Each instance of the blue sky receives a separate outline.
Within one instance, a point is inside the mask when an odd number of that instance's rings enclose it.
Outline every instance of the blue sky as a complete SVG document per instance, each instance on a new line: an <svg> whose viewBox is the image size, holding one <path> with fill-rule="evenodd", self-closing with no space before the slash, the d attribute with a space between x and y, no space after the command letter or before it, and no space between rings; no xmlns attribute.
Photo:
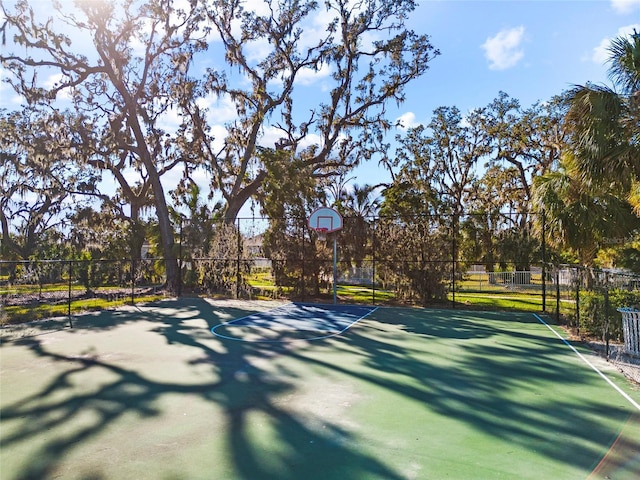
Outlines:
<svg viewBox="0 0 640 480"><path fill-rule="evenodd" d="M430 35L432 44L442 52L430 65L429 71L406 89L407 101L397 109L394 105L390 110L392 115L403 116L409 121L428 122L432 111L439 106L456 106L464 112L487 104L502 90L521 101L524 107L538 100L545 100L576 84L582 84L588 81L607 82L604 46L617 35L631 32L635 26L640 31L640 0L566 0L562 1L542 0L417 0L418 7L408 19L407 26L418 32ZM16 98L6 85L0 85L0 105L10 107L16 104ZM30 0L40 13L46 13L50 0ZM306 87L323 81L323 74L306 79ZM247 6L262 4L262 0L246 0ZM14 50L9 38L4 50ZM70 5L72 0L62 0L62 5ZM0 77L5 75L0 66ZM225 105L219 105L218 114Z"/></svg>
<svg viewBox="0 0 640 480"><path fill-rule="evenodd" d="M501 89L527 106L538 100L545 100L577 84L583 84L588 81L607 82L604 46L613 38L622 33L632 32L634 27L640 30L640 0L619 1L589 0L546 1L542 0L480 1L441 0L423 2L410 20L411 28L431 34L432 42L442 53L432 62L430 71L409 89L404 109L415 114L416 122L427 122L433 109L442 105L457 105L463 112L489 103Z"/></svg>
<svg viewBox="0 0 640 480"><path fill-rule="evenodd" d="M456 106L464 113L488 104L502 91L519 100L524 108L538 101L545 101L575 85L591 82L608 84L606 47L610 40L621 34L630 34L635 27L640 32L640 0L568 0L562 1L540 0L431 0L422 2L408 22L411 29L430 35L433 44L442 54L431 62L429 71L406 90L407 101L397 110L397 117L402 117L407 125L429 122L434 109L440 106ZM357 183L376 183L381 175L372 163L357 169Z"/></svg>
<svg viewBox="0 0 640 480"><path fill-rule="evenodd" d="M606 46L613 37L640 29L640 0L567 0L563 1L539 0L494 0L490 1L458 0L423 0L408 20L407 26L417 32L430 35L432 43L442 53L430 63L427 73L407 88L405 104L389 106L390 119L402 118L406 126L429 122L433 110L440 106L457 106L463 113L486 105L502 91L519 100L524 108L539 100L544 101L575 85L588 82L607 83ZM204 102L211 108L210 119L218 121L213 131L224 133L223 123L233 119L234 114L228 103L208 99ZM376 183L386 178L378 169L376 160L356 170L356 183ZM306 92L321 91L323 82L329 71L307 76L300 88ZM20 101L6 85L0 85L0 106L11 108ZM264 143L272 142L274 133L266 131ZM41 7L51 4L44 0L31 1ZM321 27L321 21L310 25L310 30ZM215 56L210 56L203 64L215 62ZM6 49L14 50L9 40ZM256 55L260 53L260 45L256 45ZM0 66L0 77L6 75ZM257 0L247 0L249 6ZM63 5L72 2L63 0Z"/></svg>

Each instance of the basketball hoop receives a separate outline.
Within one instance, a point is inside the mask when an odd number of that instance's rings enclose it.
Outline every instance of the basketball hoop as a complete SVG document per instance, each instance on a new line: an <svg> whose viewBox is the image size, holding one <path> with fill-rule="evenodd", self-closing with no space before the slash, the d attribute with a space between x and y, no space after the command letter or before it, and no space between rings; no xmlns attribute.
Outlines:
<svg viewBox="0 0 640 480"><path fill-rule="evenodd" d="M324 242L325 241L327 240L328 228L317 228L316 231L319 240Z"/></svg>
<svg viewBox="0 0 640 480"><path fill-rule="evenodd" d="M343 219L339 212L330 207L319 207L310 214L308 221L309 228L316 231L319 240L325 242L329 233L337 232L343 228ZM334 304L337 304L337 235L333 234L333 290Z"/></svg>

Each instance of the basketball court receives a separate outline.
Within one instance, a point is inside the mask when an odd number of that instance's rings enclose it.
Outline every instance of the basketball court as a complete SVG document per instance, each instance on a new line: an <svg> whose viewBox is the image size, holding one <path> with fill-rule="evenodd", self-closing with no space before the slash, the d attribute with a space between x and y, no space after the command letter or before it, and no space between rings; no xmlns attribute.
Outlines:
<svg viewBox="0 0 640 480"><path fill-rule="evenodd" d="M389 479L474 478L635 479L640 477L640 391L607 363L566 341L547 317L532 314L337 305L294 304L186 298L74 317L74 328L31 325L3 333L1 348L1 427L0 478L122 479Z"/></svg>

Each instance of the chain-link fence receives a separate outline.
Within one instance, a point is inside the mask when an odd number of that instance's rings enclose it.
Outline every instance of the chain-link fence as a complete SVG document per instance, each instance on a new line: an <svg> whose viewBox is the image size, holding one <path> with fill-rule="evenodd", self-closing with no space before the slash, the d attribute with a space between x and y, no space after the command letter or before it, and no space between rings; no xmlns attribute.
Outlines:
<svg viewBox="0 0 640 480"><path fill-rule="evenodd" d="M608 344L610 340L622 341L623 337L621 316L617 309L640 304L640 275L616 271L568 265L555 265L549 271L551 302L547 310L554 312L559 321L564 320L573 327L578 335L589 337L599 337Z"/></svg>
<svg viewBox="0 0 640 480"><path fill-rule="evenodd" d="M402 218L368 217L344 218L344 229L336 234L336 288L340 302L499 309L508 308L547 312L568 323L581 334L621 339L621 323L617 308L640 303L640 276L557 264L550 259L540 222L533 215L501 214L493 218L483 215L439 215ZM240 298L331 302L334 279L333 236L321 242L303 219L289 218L276 221L260 218L250 218L219 226L205 235L196 225L184 223L176 227L175 258L168 260L177 264L179 276L167 290L166 259L149 257L150 246L144 246L139 259L109 259L0 261L0 291L4 322L17 322L54 316L72 317L73 312L105 308L170 296L203 295Z"/></svg>
<svg viewBox="0 0 640 480"><path fill-rule="evenodd" d="M9 262L0 260L0 291L4 322L15 323L50 317L68 317L70 323L72 314L79 311L101 310L105 308L111 308L127 303L131 304L141 301L162 298L166 293L164 289L165 277L157 265L163 262L153 259L142 260L41 260Z"/></svg>

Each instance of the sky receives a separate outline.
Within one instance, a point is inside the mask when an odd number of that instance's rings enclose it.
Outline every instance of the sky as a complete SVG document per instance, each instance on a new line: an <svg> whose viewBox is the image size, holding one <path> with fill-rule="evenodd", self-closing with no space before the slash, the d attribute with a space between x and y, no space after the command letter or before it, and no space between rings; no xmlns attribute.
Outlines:
<svg viewBox="0 0 640 480"><path fill-rule="evenodd" d="M408 126L429 122L434 109L441 106L456 106L463 113L488 105L502 90L526 108L538 101L545 101L575 86L590 82L611 85L607 73L607 47L612 38L632 33L634 28L640 31L640 0L491 0L429 0L421 3L409 20L408 26L418 32L429 34L433 45L440 50L441 55L432 61L426 74L407 88L405 101L395 113ZM359 183L375 183L379 175L372 163L361 167L355 172Z"/></svg>
<svg viewBox="0 0 640 480"><path fill-rule="evenodd" d="M404 116L415 115L415 122L428 122L432 110L440 105L456 106L463 112L486 105L502 91L519 100L524 107L539 100L544 101L575 85L588 82L607 83L606 46L618 35L631 33L634 27L640 31L640 0L568 0L562 1L540 0L480 1L442 0L423 2L409 21L411 28L429 34L433 43L442 53L431 64L430 70L408 90Z"/></svg>
<svg viewBox="0 0 640 480"><path fill-rule="evenodd" d="M422 0L407 21L407 27L419 33L430 35L432 45L442 53L431 62L429 70L406 88L406 101L398 106L391 104L388 113L391 119L401 119L406 127L429 122L434 109L441 106L457 106L463 114L488 104L502 91L519 100L525 108L538 101L544 101L574 86L591 82L608 84L606 46L614 37L630 34L635 27L640 32L640 0L566 0L562 1L540 0ZM385 180L385 172L380 172L375 160L356 169L353 182L374 184ZM223 101L211 105L211 117L219 120L213 130L223 131L222 122L234 117ZM10 108L16 104L16 95L5 86L0 86L0 107ZM323 80L329 71L304 78L304 87L321 92ZM40 0L37 4L45 6L49 2ZM0 69L0 77L7 74ZM307 101L314 102L311 95Z"/></svg>

